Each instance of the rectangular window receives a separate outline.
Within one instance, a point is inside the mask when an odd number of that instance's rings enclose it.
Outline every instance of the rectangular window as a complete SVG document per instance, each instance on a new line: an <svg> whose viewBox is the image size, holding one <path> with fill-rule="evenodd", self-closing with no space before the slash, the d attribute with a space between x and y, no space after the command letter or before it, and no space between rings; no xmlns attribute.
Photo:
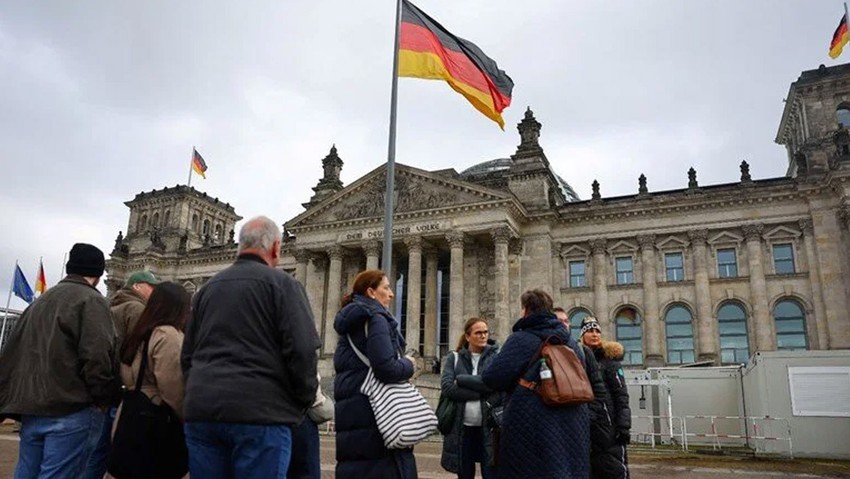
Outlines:
<svg viewBox="0 0 850 479"><path fill-rule="evenodd" d="M775 274L791 274L795 272L795 269L793 253L793 248L791 244L777 244L773 246L773 255L775 270Z"/></svg>
<svg viewBox="0 0 850 479"><path fill-rule="evenodd" d="M665 260L666 278L668 282L683 281L684 277L683 257L682 253L667 253L664 258Z"/></svg>
<svg viewBox="0 0 850 479"><path fill-rule="evenodd" d="M586 287L585 261L569 261L569 284L571 288L575 288Z"/></svg>
<svg viewBox="0 0 850 479"><path fill-rule="evenodd" d="M633 259L630 257L617 257L615 259L617 284L631 284L634 282L633 263Z"/></svg>
<svg viewBox="0 0 850 479"><path fill-rule="evenodd" d="M736 251L733 247L729 249L717 249L718 276L721 278L733 278L738 276L737 267Z"/></svg>

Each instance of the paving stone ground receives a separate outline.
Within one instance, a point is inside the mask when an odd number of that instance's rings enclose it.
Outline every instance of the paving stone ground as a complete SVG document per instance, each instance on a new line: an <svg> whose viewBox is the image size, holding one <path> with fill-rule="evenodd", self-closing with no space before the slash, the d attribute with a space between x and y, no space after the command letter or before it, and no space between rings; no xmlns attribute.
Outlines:
<svg viewBox="0 0 850 479"><path fill-rule="evenodd" d="M646 454L635 452L632 456L632 479L724 479L728 478L747 479L751 478L790 479L837 477L850 478L850 462L812 461L807 460L795 461L770 461L735 458L697 456L687 455L668 455ZM423 479L452 479L456 477L440 468L440 442L422 443L416 447L416 454L419 477ZM12 478L18 452L18 435L4 427L0 432L0 478ZM334 455L335 445L333 436L323 436L321 440L322 479L334 479Z"/></svg>

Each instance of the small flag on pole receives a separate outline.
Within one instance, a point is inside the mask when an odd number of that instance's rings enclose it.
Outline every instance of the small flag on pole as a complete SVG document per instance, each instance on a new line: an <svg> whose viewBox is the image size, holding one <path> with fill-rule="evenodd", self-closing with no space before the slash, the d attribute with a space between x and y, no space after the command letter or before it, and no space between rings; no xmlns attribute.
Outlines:
<svg viewBox="0 0 850 479"><path fill-rule="evenodd" d="M47 290L46 277L44 272L43 263L40 259L39 271L38 269L36 284L35 285L35 292L39 294L39 295L43 293Z"/></svg>
<svg viewBox="0 0 850 479"><path fill-rule="evenodd" d="M34 299L34 295L32 290L20 267L16 264L13 283L12 293L28 303L31 303Z"/></svg>
<svg viewBox="0 0 850 479"><path fill-rule="evenodd" d="M501 112L510 105L512 90L514 85L512 79L489 57L475 44L454 35L407 0L402 0L402 6L399 45L399 76L441 80L446 81L452 89L464 96L477 110L500 125L504 130L504 122Z"/></svg>
<svg viewBox="0 0 850 479"><path fill-rule="evenodd" d="M192 166L192 170L205 179L206 178L205 173L207 170L207 166L202 156L193 148Z"/></svg>
<svg viewBox="0 0 850 479"><path fill-rule="evenodd" d="M848 30L847 14L845 13L834 33L829 50L829 56L834 59L841 55L843 48L848 42L850 39L850 33Z"/></svg>

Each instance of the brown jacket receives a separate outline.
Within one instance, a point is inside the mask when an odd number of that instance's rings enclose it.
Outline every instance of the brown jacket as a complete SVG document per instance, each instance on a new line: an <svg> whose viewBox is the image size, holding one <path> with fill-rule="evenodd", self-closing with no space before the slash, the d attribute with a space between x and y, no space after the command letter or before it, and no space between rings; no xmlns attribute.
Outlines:
<svg viewBox="0 0 850 479"><path fill-rule="evenodd" d="M146 304L145 299L138 293L132 289L128 288L122 288L115 294L111 300L110 305L117 335L117 340L116 347L120 349L121 344L128 333L132 330L145 308Z"/></svg>
<svg viewBox="0 0 850 479"><path fill-rule="evenodd" d="M159 326L154 329L151 336L148 354L148 361L142 384L142 390L156 405L164 402L174 410L178 417L183 418L184 381L180 364L180 354L184 338L184 334L171 326ZM135 388L136 379L141 365L142 346L140 346L132 365L121 364L121 378L124 386L130 389Z"/></svg>

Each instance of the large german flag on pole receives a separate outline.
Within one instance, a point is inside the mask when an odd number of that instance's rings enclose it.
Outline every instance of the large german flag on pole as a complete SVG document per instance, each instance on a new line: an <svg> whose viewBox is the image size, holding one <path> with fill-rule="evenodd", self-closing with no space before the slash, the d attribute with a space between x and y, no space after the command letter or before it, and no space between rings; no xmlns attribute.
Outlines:
<svg viewBox="0 0 850 479"><path fill-rule="evenodd" d="M829 56L834 59L838 57L842 53L843 47L847 44L850 39L850 32L848 32L848 21L847 14L845 13L834 33L829 50ZM846 10L846 3L845 8Z"/></svg>
<svg viewBox="0 0 850 479"><path fill-rule="evenodd" d="M498 68L497 63L482 52L475 44L454 35L407 0L402 0L402 7L399 46L399 60L398 75L402 77L412 77L429 79L444 80L456 91L462 95L478 110L486 116L496 122L504 129L504 122L501 112L510 105L513 82L507 74Z"/></svg>

